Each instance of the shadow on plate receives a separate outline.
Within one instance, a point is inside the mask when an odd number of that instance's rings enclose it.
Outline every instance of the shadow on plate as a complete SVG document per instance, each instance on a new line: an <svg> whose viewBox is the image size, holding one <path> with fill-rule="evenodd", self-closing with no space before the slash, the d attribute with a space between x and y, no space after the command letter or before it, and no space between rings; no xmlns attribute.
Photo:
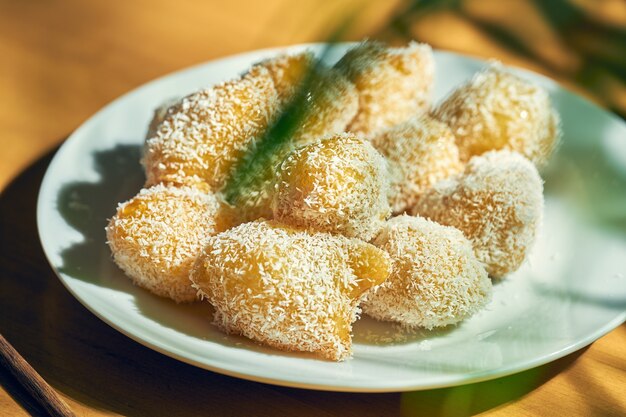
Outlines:
<svg viewBox="0 0 626 417"><path fill-rule="evenodd" d="M61 257L64 263L58 270L71 277L103 287L110 288L133 296L135 305L142 315L164 326L186 335L203 340L207 340L237 349L251 350L270 355L300 357L317 359L313 356L279 351L261 346L245 338L231 335L226 335L210 324L213 312L211 306L205 303L177 304L170 300L156 296L134 285L113 262L106 241L105 227L114 213L118 203L128 200L140 190L145 181L145 175L139 162L141 147L134 145L119 145L114 148L98 152L93 155L94 167L100 177L97 182L80 181L65 185L58 194L57 201L58 210L70 226L82 234L83 240L63 250Z"/></svg>
<svg viewBox="0 0 626 417"><path fill-rule="evenodd" d="M353 325L353 342L364 345L379 346L392 346L403 345L427 341L429 339L444 336L459 326L452 325L441 328L436 328L429 330L421 328L415 329L408 329L400 325L389 322L378 321L364 314L362 314L360 319Z"/></svg>
<svg viewBox="0 0 626 417"><path fill-rule="evenodd" d="M109 277L122 274L117 268L108 268L114 266L110 260L110 253L106 244L105 227L109 218L113 216L118 202L122 202L134 196L141 188L146 179L139 163L141 147L133 145L119 145L114 148L97 152L93 156L93 164L100 177L97 182L84 181L71 183L62 187L57 196L57 207L65 221L83 235L83 241L64 249L61 255L64 264L58 269L69 276L100 285L104 285L117 289L124 288L119 279ZM102 273L106 267L107 274Z"/></svg>

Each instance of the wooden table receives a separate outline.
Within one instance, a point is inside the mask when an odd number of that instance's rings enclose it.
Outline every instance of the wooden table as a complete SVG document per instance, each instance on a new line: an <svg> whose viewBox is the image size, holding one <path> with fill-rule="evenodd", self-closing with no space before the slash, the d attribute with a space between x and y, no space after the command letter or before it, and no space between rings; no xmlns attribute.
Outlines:
<svg viewBox="0 0 626 417"><path fill-rule="evenodd" d="M622 325L587 348L547 365L497 380L460 387L419 392L380 394L346 394L284 388L241 380L198 369L169 358L133 342L94 317L65 290L48 265L39 244L35 221L35 205L40 181L53 154L65 137L89 116L115 97L153 78L196 63L247 50L324 39L340 16L363 5L362 1L331 2L271 0L260 2L240 0L227 2L194 0L159 2L144 0L117 2L68 0L28 1L0 0L0 147L0 331L80 415L196 415L409 416L453 416L483 413L490 416L546 415L597 416L626 415L626 325ZM43 413L4 370L0 374L0 414L11 416ZM379 31L398 4L372 1L347 35L353 39ZM475 53L499 54L476 38L472 44ZM518 63L515 56L503 55L505 61ZM435 37L431 41L438 45L437 32L425 31ZM440 44L447 45L453 41L442 37Z"/></svg>

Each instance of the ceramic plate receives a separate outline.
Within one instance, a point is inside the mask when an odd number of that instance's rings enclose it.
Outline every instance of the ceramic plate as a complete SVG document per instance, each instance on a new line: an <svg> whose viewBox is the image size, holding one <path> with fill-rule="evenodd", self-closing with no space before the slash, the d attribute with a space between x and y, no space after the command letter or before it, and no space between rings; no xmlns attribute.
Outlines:
<svg viewBox="0 0 626 417"><path fill-rule="evenodd" d="M288 386L341 391L400 391L450 386L494 378L544 364L590 344L626 320L626 126L619 118L568 92L546 78L521 70L520 75L546 87L562 117L565 141L543 175L545 180L545 220L534 251L521 269L494 287L493 301L480 313L452 329L405 334L394 326L363 317L354 327L354 358L341 363L320 360L311 355L286 353L256 345L244 338L224 335L211 325L212 312L206 303L182 306L154 296L134 286L112 262L103 229L118 203L135 195L145 181L139 161L141 147L153 109L163 101L236 76L254 62L274 54L280 50L263 50L219 60L181 71L149 83L109 104L75 131L56 154L44 178L38 201L38 226L43 247L52 267L68 290L99 318L138 342L174 358L210 370L242 378ZM486 64L478 60L446 52L436 52L437 76L434 98L440 98ZM348 47L344 44L325 57L330 62L337 59ZM287 48L291 52L308 47L321 51L320 44Z"/></svg>

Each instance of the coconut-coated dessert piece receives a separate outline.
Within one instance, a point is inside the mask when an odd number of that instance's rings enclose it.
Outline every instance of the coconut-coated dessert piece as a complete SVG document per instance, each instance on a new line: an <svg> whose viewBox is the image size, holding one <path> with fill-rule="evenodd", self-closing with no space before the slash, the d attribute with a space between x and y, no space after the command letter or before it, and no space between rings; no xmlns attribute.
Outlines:
<svg viewBox="0 0 626 417"><path fill-rule="evenodd" d="M485 264L487 271L492 277L500 278L518 269L526 258L534 242L542 216L544 203L543 194L543 184L535 166L528 159L517 153L503 150L489 152L471 159L463 172L448 180L444 180L425 193L413 209L413 213L429 218L441 224L456 227L471 241L478 259Z"/></svg>
<svg viewBox="0 0 626 417"><path fill-rule="evenodd" d="M471 243L458 229L441 225L424 218L405 215L401 215L388 221L385 227L372 243L385 251L391 256L392 271L388 279L373 290L368 293L362 307L365 313L377 319L398 322L407 327L423 327L428 329L455 324L467 318L484 307L491 298L492 284L483 266L474 254Z"/></svg>
<svg viewBox="0 0 626 417"><path fill-rule="evenodd" d="M385 252L363 241L325 233L293 228L274 221L258 221L243 224L209 238L191 273L191 279L201 295L215 307L214 323L226 332L243 335L253 340L279 349L314 353L331 360L342 360L351 355L351 328L358 315L358 304L364 293L387 278L390 271L389 257Z"/></svg>

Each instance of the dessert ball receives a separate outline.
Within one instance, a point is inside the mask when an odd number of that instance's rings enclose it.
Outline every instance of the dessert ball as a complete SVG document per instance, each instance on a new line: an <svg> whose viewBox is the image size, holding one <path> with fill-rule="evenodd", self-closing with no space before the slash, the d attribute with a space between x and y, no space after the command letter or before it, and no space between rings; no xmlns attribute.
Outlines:
<svg viewBox="0 0 626 417"><path fill-rule="evenodd" d="M274 218L287 224L359 238L368 241L376 235L390 214L390 208L388 200L389 182L386 162L367 140L350 134L343 134L330 137L298 149L290 154L280 167L280 174L274 199Z"/></svg>
<svg viewBox="0 0 626 417"><path fill-rule="evenodd" d="M390 170L391 186L390 204L395 213L401 213L410 209L417 201L420 195L440 180L447 178L461 171L463 167L459 159L458 149L453 134L448 126L426 115L420 115L411 118L405 122L384 130L372 138L372 144L388 161Z"/></svg>
<svg viewBox="0 0 626 417"><path fill-rule="evenodd" d="M271 76L281 104L285 104L289 102L297 91L303 80L314 69L316 62L314 54L309 51L293 54L279 54L255 64L255 67L259 66L267 69Z"/></svg>
<svg viewBox="0 0 626 417"><path fill-rule="evenodd" d="M157 185L148 189L141 190L138 195L118 206L117 212L106 227L107 239L115 262L135 284L157 295L169 298L177 302L187 302L196 300L196 291L192 288L189 279L189 273L198 254L209 236L225 226L219 216L220 206L215 196L190 187L179 188Z"/></svg>
<svg viewBox="0 0 626 417"><path fill-rule="evenodd" d="M325 136L344 132L357 113L359 98L356 88L340 71L328 68L319 62L310 51L294 55L284 54L261 62L257 65L263 66L269 70L279 95L282 105L280 111L287 131L291 137L292 142L298 145L306 144Z"/></svg>
<svg viewBox="0 0 626 417"><path fill-rule="evenodd" d="M210 88L198 91L181 99L178 103L168 109L154 136L147 141L144 159L148 186L160 183L175 185L192 185L212 191L219 191L228 177L233 166L265 131L276 114L279 102L272 78L268 70L261 67L256 67L240 78L222 83Z"/></svg>
<svg viewBox="0 0 626 417"><path fill-rule="evenodd" d="M261 62L255 67L265 67L270 73L279 96L280 104L272 124L250 150L268 149L271 145L269 152L262 152L254 157L255 162L245 169L247 177L244 187L233 200L233 211L242 223L260 218L271 219L272 215L271 203L276 183L278 166L295 147L313 142L322 137L332 134L344 132L349 122L353 119L358 107L358 97L355 87L337 71L326 68L317 62L310 52L293 55L281 55Z"/></svg>
<svg viewBox="0 0 626 417"><path fill-rule="evenodd" d="M431 46L412 42L406 47L394 48L375 42L364 42L350 51L336 64L336 68L345 74L348 79L355 84L359 97L359 111L348 128L351 131L369 136L385 128L403 122L414 114L427 111L430 102L434 76L434 61Z"/></svg>
<svg viewBox="0 0 626 417"><path fill-rule="evenodd" d="M280 349L315 353L332 360L342 360L351 354L351 327L357 317L359 300L368 289L384 281L389 274L389 258L384 252L362 241L325 233L300 230L272 221L256 221L241 225L209 238L192 271L191 278L199 292L215 307L214 322L226 332L243 335L251 339Z"/></svg>
<svg viewBox="0 0 626 417"><path fill-rule="evenodd" d="M372 243L387 252L391 258L392 270L388 279L380 285L368 293L362 307L365 313L380 320L396 321L407 327L424 327L428 329L455 324L477 312L491 299L492 285L482 264L476 259L471 244L458 229L437 224L423 218L404 215L389 220L383 230Z"/></svg>
<svg viewBox="0 0 626 417"><path fill-rule="evenodd" d="M495 63L475 75L470 81L454 90L433 112L434 117L450 126L456 139L462 161L468 161L472 156L479 155L487 151L505 149L515 151L523 155L538 166L545 165L559 142L561 135L559 118L551 103L550 98L546 90L539 86L523 79L507 70L500 64Z"/></svg>
<svg viewBox="0 0 626 417"><path fill-rule="evenodd" d="M154 109L152 118L149 124L145 139L146 141L155 136L158 129L160 125L164 120L170 107L172 107L180 100L176 98L172 98L162 102L158 107Z"/></svg>
<svg viewBox="0 0 626 417"><path fill-rule="evenodd" d="M412 212L429 218L441 224L456 227L471 241L478 259L485 264L487 272L493 277L499 278L518 269L526 258L535 239L537 229L542 217L543 207L542 181L534 165L518 153L503 150L489 152L471 159L463 172L452 179L442 181L422 196Z"/></svg>

